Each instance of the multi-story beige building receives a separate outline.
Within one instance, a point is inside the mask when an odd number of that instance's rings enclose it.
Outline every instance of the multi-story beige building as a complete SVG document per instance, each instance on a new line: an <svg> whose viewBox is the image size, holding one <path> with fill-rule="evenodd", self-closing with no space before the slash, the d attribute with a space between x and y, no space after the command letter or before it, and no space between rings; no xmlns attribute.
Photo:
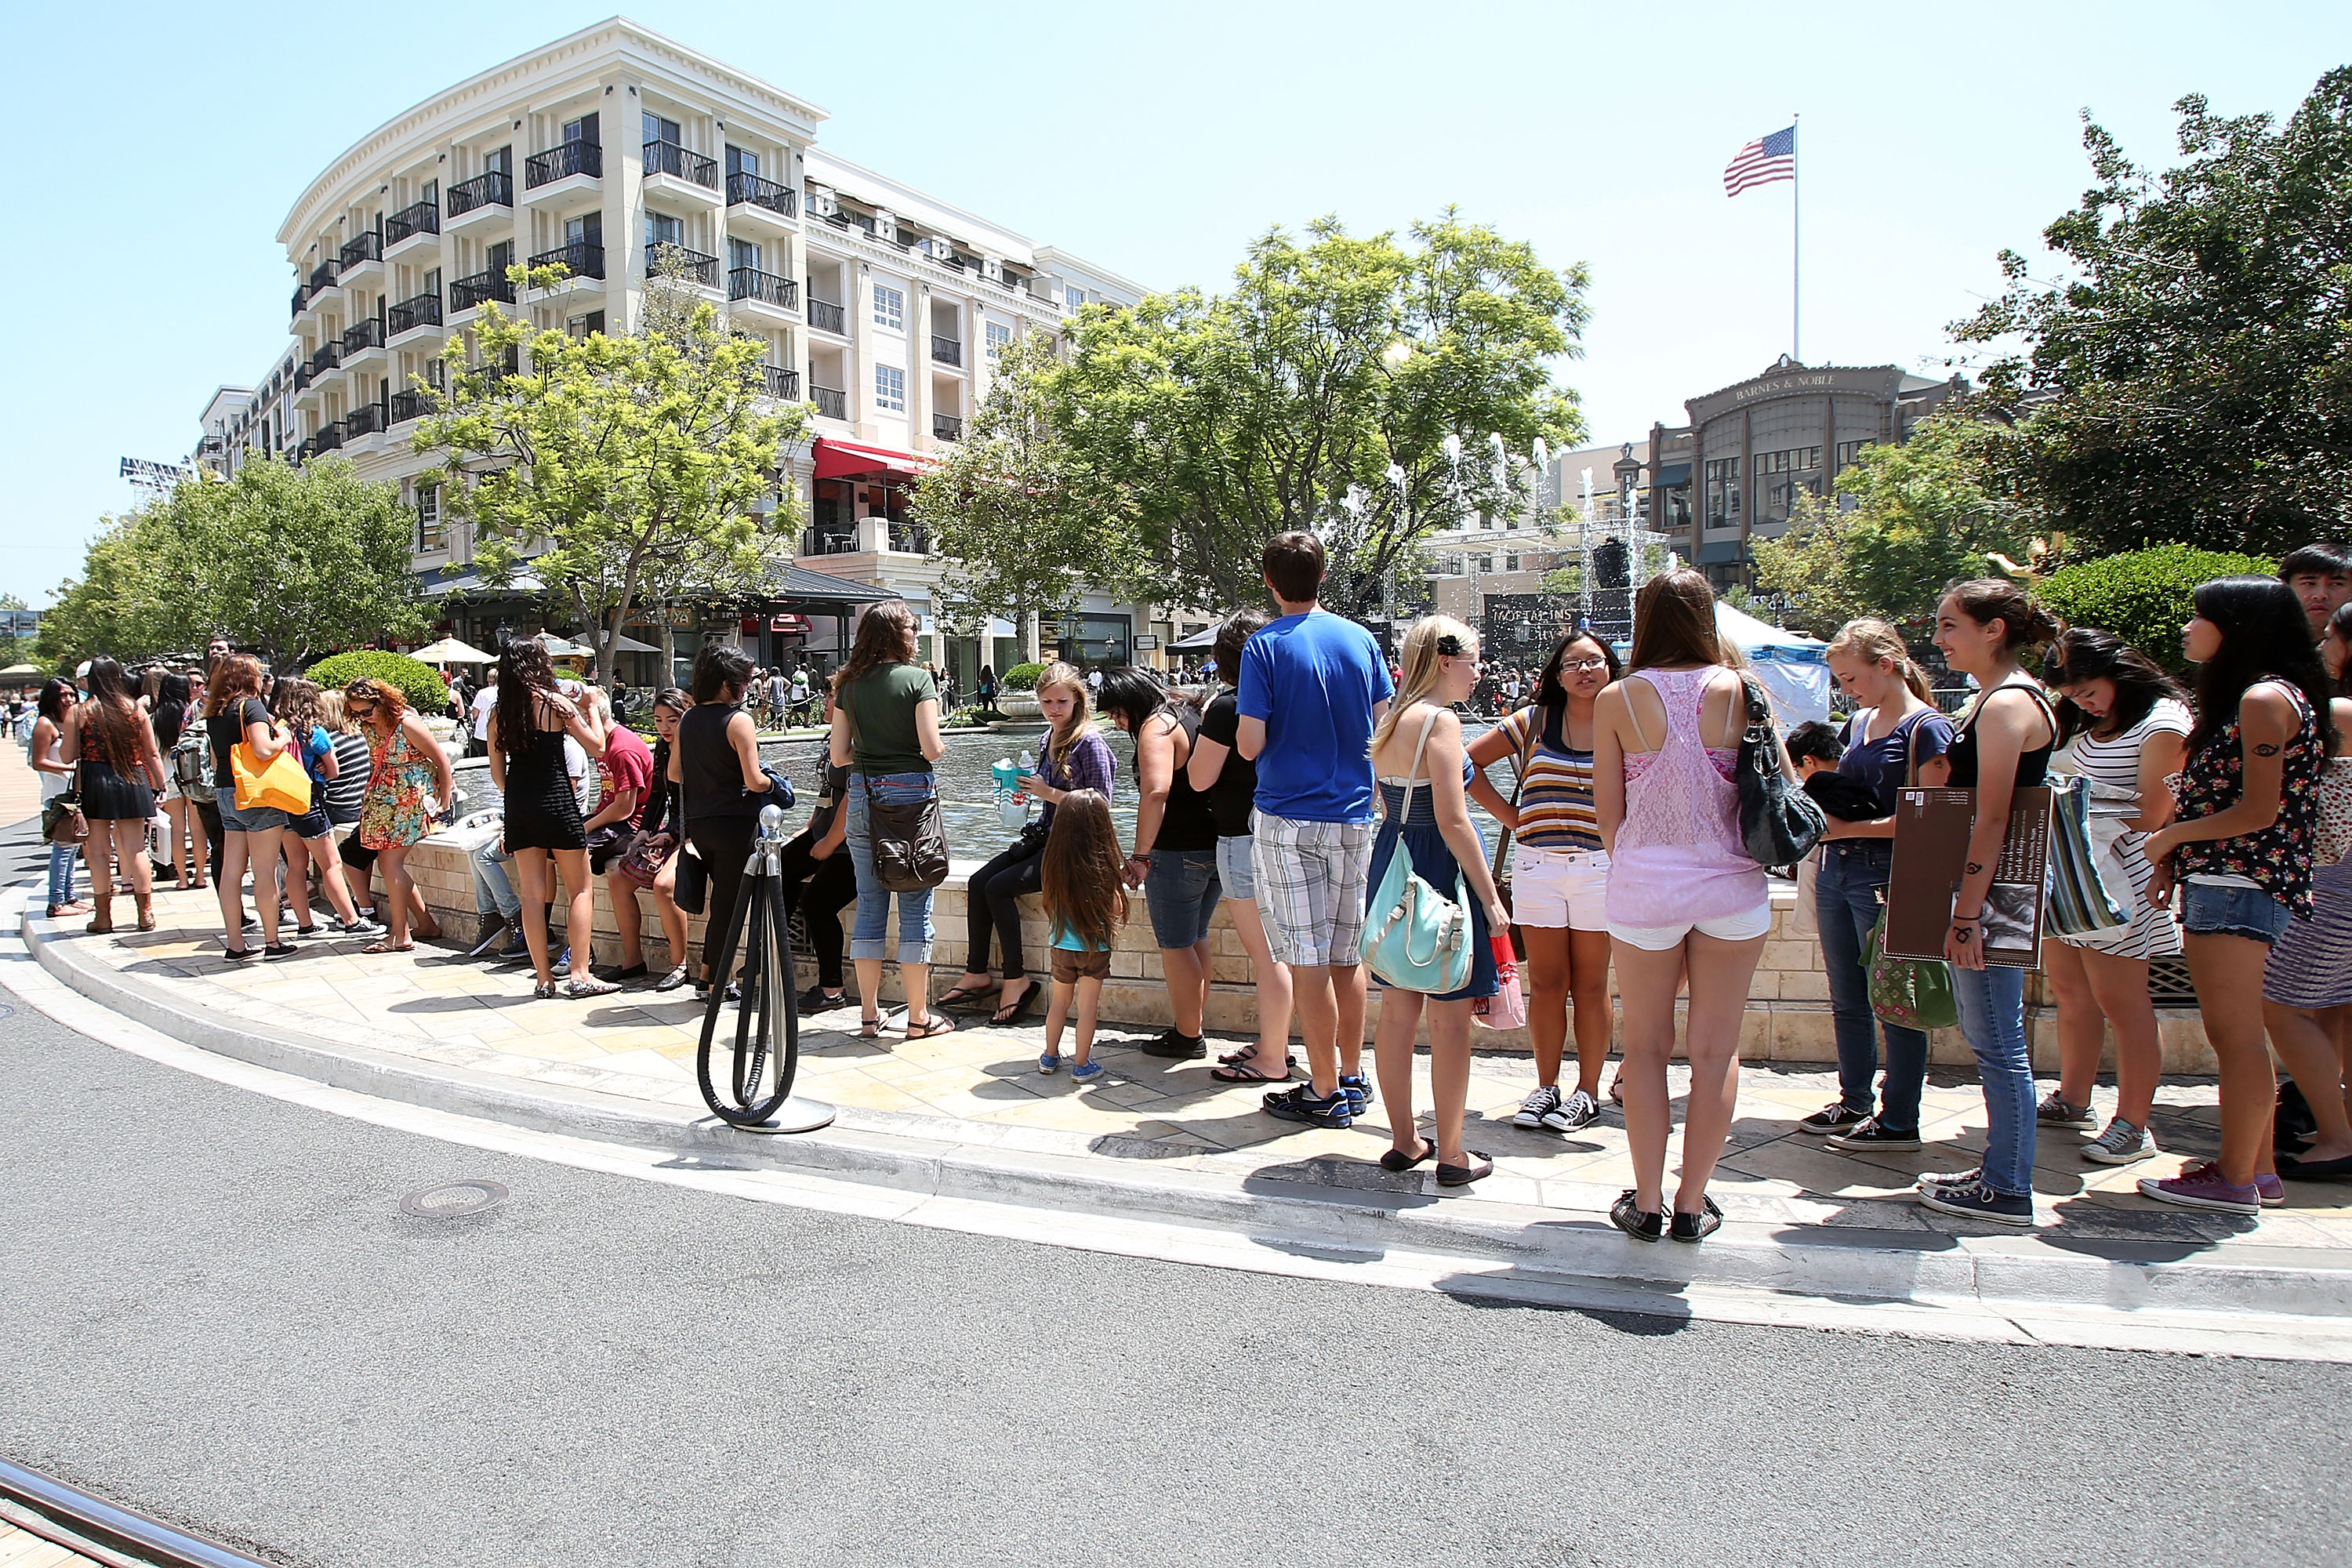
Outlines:
<svg viewBox="0 0 2352 1568"><path fill-rule="evenodd" d="M766 345L768 395L810 405L814 439L779 457L806 505L799 565L906 597L931 637L927 654L964 677L1027 649L1035 631L999 624L959 647L933 628L932 602L943 569L905 512L909 484L961 431L988 385L993 354L1019 335L1056 331L1080 304L1138 300L1134 283L817 147L823 109L627 21L614 18L472 78L374 130L330 164L298 198L278 235L294 268L289 352L258 388L224 388L206 415L205 458L226 469L247 449L302 458L338 450L369 477L397 480L419 513L414 562L426 593L450 598L450 626L463 635L530 619L529 602L485 597L467 570L475 543L465 523L444 513L409 436L440 377L439 356L489 306L575 335L632 328L657 247L677 247L696 282L730 322ZM831 618L782 610L727 616L722 633L770 664L835 647L851 605ZM1085 607L1085 650L1118 658L1153 615L1095 595ZM508 268L562 263L569 280L518 298ZM816 602L780 590L777 605Z"/></svg>

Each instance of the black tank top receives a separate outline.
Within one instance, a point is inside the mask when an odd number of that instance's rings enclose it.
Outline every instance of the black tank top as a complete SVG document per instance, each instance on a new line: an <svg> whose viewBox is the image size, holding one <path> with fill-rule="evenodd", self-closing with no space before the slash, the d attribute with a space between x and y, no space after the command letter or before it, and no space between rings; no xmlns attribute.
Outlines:
<svg viewBox="0 0 2352 1568"><path fill-rule="evenodd" d="M1220 836L1208 796L1195 790L1190 783L1187 767L1180 762L1175 768L1153 848L1174 850L1213 850ZM1177 706L1161 710L1178 723L1190 743L1197 743L1201 717L1198 710L1188 706Z"/></svg>
<svg viewBox="0 0 2352 1568"><path fill-rule="evenodd" d="M1947 754L1949 764L1948 786L1956 788L1975 788L1979 783L1979 753L1975 725L1991 694L1988 692L1980 699L1968 719L1958 729ZM2022 752L2018 759L2013 788L2037 787L2044 783L2055 740L2036 749ZM2054 739L2056 730L2054 715L2039 684L2030 679L2005 681L1992 691L2014 689L2027 691L2038 704Z"/></svg>
<svg viewBox="0 0 2352 1568"><path fill-rule="evenodd" d="M686 825L712 818L754 818L769 801L766 795L745 793L740 763L726 734L728 724L741 709L736 704L706 704L689 709L680 719L677 743Z"/></svg>

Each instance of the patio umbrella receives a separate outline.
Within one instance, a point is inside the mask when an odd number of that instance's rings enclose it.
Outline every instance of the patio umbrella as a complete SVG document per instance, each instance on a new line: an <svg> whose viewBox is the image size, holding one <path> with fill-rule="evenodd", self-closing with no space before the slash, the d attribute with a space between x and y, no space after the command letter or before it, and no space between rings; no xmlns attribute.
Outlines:
<svg viewBox="0 0 2352 1568"><path fill-rule="evenodd" d="M659 648L623 635L614 643L614 651L622 653L659 653Z"/></svg>
<svg viewBox="0 0 2352 1568"><path fill-rule="evenodd" d="M445 666L451 664L487 664L495 661L496 656L486 653L455 638L444 638L417 650L411 657L426 663Z"/></svg>
<svg viewBox="0 0 2352 1568"><path fill-rule="evenodd" d="M0 670L0 680L16 680L46 679L48 673L42 666L27 663L19 663Z"/></svg>
<svg viewBox="0 0 2352 1568"><path fill-rule="evenodd" d="M545 650L551 658L593 658L596 654L593 647L571 641L551 632L542 632L534 638Z"/></svg>

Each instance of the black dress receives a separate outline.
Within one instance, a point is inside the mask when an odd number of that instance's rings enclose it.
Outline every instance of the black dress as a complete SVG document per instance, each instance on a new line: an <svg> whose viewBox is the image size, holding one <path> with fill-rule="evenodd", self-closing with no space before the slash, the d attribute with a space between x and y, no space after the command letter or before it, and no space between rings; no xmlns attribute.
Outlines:
<svg viewBox="0 0 2352 1568"><path fill-rule="evenodd" d="M504 840L508 849L577 850L586 847L585 826L566 766L562 731L533 728L523 746L508 751L504 813Z"/></svg>
<svg viewBox="0 0 2352 1568"><path fill-rule="evenodd" d="M97 732L96 708L91 707L83 725L83 758L79 771L84 816L89 821L143 821L155 814L155 795L144 772L132 758L118 767L105 753L105 742Z"/></svg>

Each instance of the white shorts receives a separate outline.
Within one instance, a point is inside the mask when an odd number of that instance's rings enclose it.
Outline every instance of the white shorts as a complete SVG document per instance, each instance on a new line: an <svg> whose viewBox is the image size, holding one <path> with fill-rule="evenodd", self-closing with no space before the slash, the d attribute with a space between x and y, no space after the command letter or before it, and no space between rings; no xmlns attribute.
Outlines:
<svg viewBox="0 0 2352 1568"><path fill-rule="evenodd" d="M1773 913L1769 900L1753 910L1738 915L1706 920L1679 926L1651 928L1610 925L1611 936L1646 952L1666 952L1678 946L1693 932L1720 941L1739 942L1760 938L1769 932Z"/></svg>
<svg viewBox="0 0 2352 1568"><path fill-rule="evenodd" d="M1603 931L1608 929L1605 902L1610 861L1605 851L1551 850L1521 845L1514 847L1511 872L1511 905L1514 922L1525 927Z"/></svg>

